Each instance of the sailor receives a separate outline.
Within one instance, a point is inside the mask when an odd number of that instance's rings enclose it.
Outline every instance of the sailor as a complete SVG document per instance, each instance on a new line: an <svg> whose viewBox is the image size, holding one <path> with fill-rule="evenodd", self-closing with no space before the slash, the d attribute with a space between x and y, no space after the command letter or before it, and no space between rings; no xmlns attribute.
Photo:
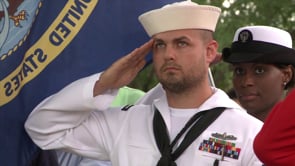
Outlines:
<svg viewBox="0 0 295 166"><path fill-rule="evenodd" d="M102 160L110 160L114 166L181 166L196 165L200 166L217 165L255 166L261 164L254 154L252 146L254 137L261 127L263 122L251 116L235 102L228 97L224 91L210 86L208 75L209 64L216 58L218 43L212 38L221 10L216 6L199 5L190 1L183 1L167 5L161 8L149 11L138 17L151 40L147 42L127 55L119 59L103 72L75 81L57 93L47 98L36 107L28 118L25 124L26 130L35 143L43 149L62 149L95 159ZM145 57L151 49L153 53L154 72L166 93L154 99L152 104L146 104L117 108L109 108L109 105L116 95L118 88L129 84L136 75L145 65Z"/></svg>

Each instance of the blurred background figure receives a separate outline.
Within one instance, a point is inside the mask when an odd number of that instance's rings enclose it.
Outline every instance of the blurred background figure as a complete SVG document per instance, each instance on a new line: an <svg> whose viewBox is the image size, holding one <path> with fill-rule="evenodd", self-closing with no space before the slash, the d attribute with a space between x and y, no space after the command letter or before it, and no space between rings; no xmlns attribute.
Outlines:
<svg viewBox="0 0 295 166"><path fill-rule="evenodd" d="M261 130L257 135L254 142L254 150L256 154L263 163L267 166L293 166L295 162L295 129L294 131L295 125L295 89L288 94L288 95L283 102L278 103L273 109L267 117ZM295 56L295 49L294 54Z"/></svg>

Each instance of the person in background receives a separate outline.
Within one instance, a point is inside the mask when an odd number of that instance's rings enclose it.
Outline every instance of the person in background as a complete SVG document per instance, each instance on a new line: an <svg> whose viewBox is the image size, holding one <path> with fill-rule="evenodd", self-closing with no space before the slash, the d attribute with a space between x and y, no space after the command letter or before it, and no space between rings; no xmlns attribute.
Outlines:
<svg viewBox="0 0 295 166"><path fill-rule="evenodd" d="M60 151L56 151L58 159L58 162L59 166L111 166L111 162L109 161L94 160L94 159L87 158L71 153L62 151L58 150ZM145 92L141 90L132 88L125 86L121 88L120 88L118 92L118 94L114 100L111 105L111 107L122 107L128 105L132 105L138 102L145 104L148 104L149 100L147 101L148 100L141 101L143 102L138 101L143 95L144 97Z"/></svg>
<svg viewBox="0 0 295 166"><path fill-rule="evenodd" d="M295 117L295 90L290 89L287 94L286 98L282 101L276 104L265 120L262 128L255 138L254 143L254 148L255 152L259 158L265 165L270 166L291 166L295 165ZM281 47L281 50L277 53L278 57L287 62L287 64L294 64L295 51L292 47L292 41L288 35L283 39L287 44Z"/></svg>
<svg viewBox="0 0 295 166"><path fill-rule="evenodd" d="M125 86L121 88L120 88L116 97L112 102L111 105L113 107L119 107L127 105L132 105L138 103L138 100L145 95L145 92L139 89L135 89L130 87ZM145 104L149 104L151 103L147 103Z"/></svg>
<svg viewBox="0 0 295 166"><path fill-rule="evenodd" d="M295 120L295 90L291 90L283 101L278 103L272 110L265 120L264 124L261 130L257 135L254 142L254 148L255 152L261 161L267 166L291 166L295 165ZM295 56L295 50L288 52L294 56Z"/></svg>
<svg viewBox="0 0 295 166"><path fill-rule="evenodd" d="M294 74L295 56L288 51L292 48L292 39L290 34L286 31L274 27L266 26L245 26L247 27L242 27L237 30L234 37L233 42L230 48L223 48L222 57L224 61L232 64L233 72L233 86L241 106L246 109L248 113L263 121L269 113L275 104L283 99L286 91L287 91L294 86Z"/></svg>
<svg viewBox="0 0 295 166"><path fill-rule="evenodd" d="M213 35L221 10L217 6L199 5L191 1L184 1L176 3L169 4L161 8L149 11L138 17L151 40L115 62L105 71L76 81L67 86L59 92L42 101L32 112L25 123L25 129L36 144L44 149L64 149L88 157L100 160L110 160L115 166L140 166L197 165L201 166L214 165L230 165L249 166L262 165L253 152L253 139L262 126L262 122L251 116L235 102L228 97L224 91L210 86L208 77L209 67L216 57L218 43L214 40ZM129 84L145 64L145 56L152 50L153 52L153 66L157 77L165 93L148 105L137 105L120 108L108 107L116 95L118 88Z"/></svg>

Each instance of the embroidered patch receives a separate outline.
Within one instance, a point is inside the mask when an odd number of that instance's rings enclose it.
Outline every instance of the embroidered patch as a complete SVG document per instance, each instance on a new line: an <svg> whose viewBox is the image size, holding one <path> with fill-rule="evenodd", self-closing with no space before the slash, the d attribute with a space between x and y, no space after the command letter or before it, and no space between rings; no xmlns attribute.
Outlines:
<svg viewBox="0 0 295 166"><path fill-rule="evenodd" d="M251 32L252 31L246 30L244 30L240 32L238 37L238 41L243 42L241 43L249 42L253 40L253 36Z"/></svg>
<svg viewBox="0 0 295 166"><path fill-rule="evenodd" d="M199 146L199 150L207 152L212 153L219 155L221 155L221 159L222 161L224 157L228 157L234 159L238 159L241 151L241 148L236 147L235 143L227 141L228 140L236 140L236 137L235 137L231 135L221 134L216 133L212 134L213 137L209 137L209 139L207 140L203 140L203 141ZM223 140L221 137L217 138L215 136L219 135L218 136L224 135L223 136Z"/></svg>
<svg viewBox="0 0 295 166"><path fill-rule="evenodd" d="M120 111L126 111L132 107L133 106L135 105L126 105L120 109L122 110Z"/></svg>

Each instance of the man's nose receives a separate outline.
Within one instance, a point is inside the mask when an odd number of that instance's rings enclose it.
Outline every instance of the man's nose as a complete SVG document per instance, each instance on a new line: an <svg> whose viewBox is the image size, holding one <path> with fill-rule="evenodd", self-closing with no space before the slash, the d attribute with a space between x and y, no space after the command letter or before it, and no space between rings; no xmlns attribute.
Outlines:
<svg viewBox="0 0 295 166"><path fill-rule="evenodd" d="M174 60L176 57L176 52L174 47L170 45L167 45L166 48L164 56L166 60Z"/></svg>

